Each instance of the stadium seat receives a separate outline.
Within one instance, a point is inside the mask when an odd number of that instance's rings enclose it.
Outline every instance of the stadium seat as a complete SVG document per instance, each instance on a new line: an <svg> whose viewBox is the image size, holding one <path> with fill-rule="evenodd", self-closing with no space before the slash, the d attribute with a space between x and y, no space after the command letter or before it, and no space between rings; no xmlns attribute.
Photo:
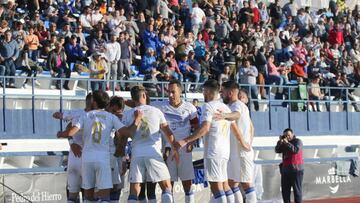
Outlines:
<svg viewBox="0 0 360 203"><path fill-rule="evenodd" d="M42 89L51 89L51 85L53 84L52 75L51 77L50 71L43 71L42 73L37 75L37 79L40 83L41 84L40 87Z"/></svg>
<svg viewBox="0 0 360 203"><path fill-rule="evenodd" d="M26 78L23 77L27 75L24 75L23 73L22 77L16 77L15 80L15 87L18 88L22 88L23 85L26 79ZM20 75L21 71L20 70L16 70L16 74L15 74L16 76Z"/></svg>
<svg viewBox="0 0 360 203"><path fill-rule="evenodd" d="M63 157L59 156L38 156L34 158L34 164L38 167L60 167L62 165L63 161Z"/></svg>
<svg viewBox="0 0 360 203"><path fill-rule="evenodd" d="M0 168L7 168L5 167L12 168L32 168L33 166L35 157L33 156L14 156L12 157L7 157L3 158L5 159L3 164Z"/></svg>
<svg viewBox="0 0 360 203"><path fill-rule="evenodd" d="M303 154L304 158L318 158L318 149L316 148L310 148L308 149L303 149Z"/></svg>

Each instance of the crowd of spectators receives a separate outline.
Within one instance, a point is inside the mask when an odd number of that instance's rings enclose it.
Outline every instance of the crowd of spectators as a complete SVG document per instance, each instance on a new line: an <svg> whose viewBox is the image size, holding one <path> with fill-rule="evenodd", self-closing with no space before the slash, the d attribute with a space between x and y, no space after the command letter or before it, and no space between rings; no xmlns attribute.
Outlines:
<svg viewBox="0 0 360 203"><path fill-rule="evenodd" d="M249 88L251 98L267 99L269 90L262 85L268 84L287 85L302 82L308 83L310 87L309 96L316 100L324 99L326 94L336 99L354 99L351 94L346 94L340 89L330 93L323 89L316 91L320 87L358 87L360 79L360 8L358 4L352 9L347 8L345 0L331 0L326 8L314 10L308 7L302 7L292 0L281 7L278 0L269 3L259 0L200 0L196 1L186 0L28 0L5 0L0 7L0 35L3 39L0 44L0 75L14 76L17 68L28 76L33 76L42 71L48 71L55 77L70 77L72 71L79 69L88 71L91 78L104 80L90 84L93 89L109 89L126 90L128 83L119 83L112 87L110 80L129 80L136 70L147 81L146 88L155 96L160 93L156 81L167 81L172 78L199 83L211 78L218 79L220 83L233 79L244 85L261 85ZM14 80L9 78L3 86L14 87ZM63 88L58 81L55 87L69 89L68 83L64 81ZM193 85L188 91L197 91L201 85ZM283 98L283 93L279 90L276 94L277 98Z"/></svg>

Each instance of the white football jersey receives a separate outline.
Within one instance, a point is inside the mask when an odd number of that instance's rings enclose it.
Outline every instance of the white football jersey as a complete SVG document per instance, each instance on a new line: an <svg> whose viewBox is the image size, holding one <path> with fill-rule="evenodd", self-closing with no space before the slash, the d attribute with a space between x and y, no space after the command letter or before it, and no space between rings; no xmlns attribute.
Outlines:
<svg viewBox="0 0 360 203"><path fill-rule="evenodd" d="M157 158L162 157L161 150L161 139L160 124L167 124L163 113L157 108L152 106L147 105L143 105L131 109L124 112L123 119L124 125L128 126L132 124L134 120L134 114L135 110L139 110L143 113L143 117L141 123L136 132L132 137L132 157L148 157Z"/></svg>
<svg viewBox="0 0 360 203"><path fill-rule="evenodd" d="M247 106L242 102L238 100L229 106L231 111L234 112L236 111L240 113L240 117L236 122L237 125L240 131L241 132L245 142L250 143L251 139L251 121L249 111ZM242 147L236 137L231 132L231 147L232 153L236 153L237 152L240 156L244 156L251 153L251 150L250 152L246 152Z"/></svg>
<svg viewBox="0 0 360 203"><path fill-rule="evenodd" d="M170 105L168 100L163 100L165 101L160 101L152 102L151 105L156 107L160 109L163 113L168 124L173 133L176 140L180 140L185 138L189 136L191 133L191 126L190 121L195 118L197 117L197 110L195 106L189 102L185 102L184 100L180 106L176 108ZM181 153L186 153L186 149L182 148L180 152Z"/></svg>
<svg viewBox="0 0 360 203"><path fill-rule="evenodd" d="M72 124L72 125L78 121L80 117L81 117L86 114L85 110L81 109L82 110L75 110L67 111L63 113L63 121L65 121L67 123L71 122ZM77 134L73 136L73 143L80 145L82 148L84 144L83 137L83 130L81 129Z"/></svg>
<svg viewBox="0 0 360 203"><path fill-rule="evenodd" d="M111 133L113 129L118 130L124 126L116 116L110 113L103 110L94 110L87 113L78 120L78 122L74 123L74 126L84 130L84 137L83 160L85 162L96 162L109 161L110 157L110 149Z"/></svg>
<svg viewBox="0 0 360 203"><path fill-rule="evenodd" d="M204 152L204 158L220 158L229 159L230 147L230 126L231 122L226 120L222 120L214 121L213 118L214 113L220 110L225 113L229 113L231 112L228 106L223 103L219 100L215 100L202 105L202 111L201 122L209 121L211 125L209 132L205 135Z"/></svg>

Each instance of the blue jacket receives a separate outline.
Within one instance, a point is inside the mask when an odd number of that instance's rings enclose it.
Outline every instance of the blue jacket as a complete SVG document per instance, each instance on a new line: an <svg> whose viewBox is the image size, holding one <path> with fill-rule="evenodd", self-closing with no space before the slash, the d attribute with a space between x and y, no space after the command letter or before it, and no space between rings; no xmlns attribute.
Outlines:
<svg viewBox="0 0 360 203"><path fill-rule="evenodd" d="M157 67L155 66L154 65L155 61L156 63L156 58L154 56L150 56L146 54L143 58L141 63L140 72L141 73L143 73L150 72L152 68Z"/></svg>
<svg viewBox="0 0 360 203"><path fill-rule="evenodd" d="M155 48L157 48L158 36L153 32L151 32L147 29L146 29L143 36L143 41L145 49L152 48L154 50L158 50Z"/></svg>

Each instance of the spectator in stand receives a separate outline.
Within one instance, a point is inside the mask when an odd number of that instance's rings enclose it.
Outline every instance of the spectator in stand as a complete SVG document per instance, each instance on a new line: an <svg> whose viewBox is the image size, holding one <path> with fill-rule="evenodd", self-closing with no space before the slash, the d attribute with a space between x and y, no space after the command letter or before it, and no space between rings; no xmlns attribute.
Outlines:
<svg viewBox="0 0 360 203"><path fill-rule="evenodd" d="M246 88L248 89L252 99L254 99L254 107L255 111L258 111L259 109L259 102L257 101L258 97L258 88L256 85L256 79L258 76L258 71L255 66L251 65L249 59L244 59L243 64L243 66L241 66L239 72L237 76L239 83L247 85Z"/></svg>
<svg viewBox="0 0 360 203"><path fill-rule="evenodd" d="M120 35L119 39L120 39L119 41L121 49L121 56L119 62L118 69L119 67L120 77L122 79L128 79L130 76L130 66L132 63L132 50L130 42L125 38L125 34L123 31Z"/></svg>
<svg viewBox="0 0 360 203"><path fill-rule="evenodd" d="M64 52L62 44L56 41L55 45L55 49L51 51L47 60L47 67L48 67L50 71L52 76L57 78L56 83L56 88L58 89L62 89L61 85L62 81L59 79L64 77L64 74L66 78L70 78L71 74L71 71L67 63L67 57L65 52ZM67 90L71 90L70 89L68 85L69 81L65 80L63 83L63 88Z"/></svg>
<svg viewBox="0 0 360 203"><path fill-rule="evenodd" d="M187 80L193 81L200 78L200 74L198 74L198 76L194 73L196 73L194 69L189 65L188 59L188 55L184 54L182 54L178 63L178 66L183 76L183 78L184 82L189 81Z"/></svg>
<svg viewBox="0 0 360 203"><path fill-rule="evenodd" d="M258 84L260 85L259 88L259 92L261 96L261 99L267 99L266 95L265 94L265 89L263 85L265 85L265 79L268 74L266 55L265 57L265 51L264 47L260 47L260 48L261 49L257 50L257 54L255 56L255 65L258 71Z"/></svg>
<svg viewBox="0 0 360 203"><path fill-rule="evenodd" d="M233 29L232 28L229 24L228 21L221 19L221 16L218 15L216 18L215 31L217 40L220 42L221 42L227 38L228 38L230 33Z"/></svg>
<svg viewBox="0 0 360 203"><path fill-rule="evenodd" d="M199 7L198 3L193 3L193 6L191 14L191 18L192 30L195 36L197 36L198 32L202 30L204 23L205 25L206 20L206 16L203 10L200 8Z"/></svg>
<svg viewBox="0 0 360 203"><path fill-rule="evenodd" d="M7 76L15 76L16 70L15 62L19 55L19 47L16 41L12 39L12 33L9 29L3 34L5 35L4 39L0 43L0 65L4 66L5 67L5 71L4 75ZM15 86L15 78L7 78L5 82L6 87L14 88Z"/></svg>
<svg viewBox="0 0 360 203"><path fill-rule="evenodd" d="M104 38L103 37L103 31L101 29L97 29L94 37L91 41L89 49L90 53L93 53L98 52L103 53L105 52L105 48L106 42Z"/></svg>
<svg viewBox="0 0 360 203"><path fill-rule="evenodd" d="M151 73L152 69L155 68L156 70L156 65L155 50L150 47L148 48L147 49L146 54L142 59L141 66L139 70L140 74L147 74Z"/></svg>
<svg viewBox="0 0 360 203"><path fill-rule="evenodd" d="M119 77L121 76L119 72L119 62L121 55L121 47L119 43L117 41L117 37L115 33L112 33L110 39L110 41L106 43L106 50L105 54L107 61L109 70L107 76L107 80L118 80L122 79ZM118 83L112 83L110 84L115 84L115 90L119 92L120 88L117 84ZM109 87L109 84L107 84L107 87Z"/></svg>
<svg viewBox="0 0 360 203"><path fill-rule="evenodd" d="M29 32L27 36L25 38L25 44L28 46L29 50L29 56L32 60L36 62L38 57L38 49L40 45L38 36L34 34L34 27L30 26L32 27L29 27Z"/></svg>
<svg viewBox="0 0 360 203"><path fill-rule="evenodd" d="M158 41L158 36L155 32L154 30L154 26L150 24L149 24L147 28L144 32L144 34L142 38L143 39L144 47L147 51L148 48L153 48L151 49L156 50Z"/></svg>
<svg viewBox="0 0 360 203"><path fill-rule="evenodd" d="M67 63L69 64L73 63L75 64L79 62L88 62L88 60L86 56L84 55L83 51L80 46L80 45L77 41L78 39L76 35L72 35L69 42L65 45L65 52L67 56Z"/></svg>
<svg viewBox="0 0 360 203"><path fill-rule="evenodd" d="M344 36L343 32L340 28L340 26L337 22L329 32L328 42L332 45L337 44L342 45L344 42Z"/></svg>
<svg viewBox="0 0 360 203"><path fill-rule="evenodd" d="M108 71L108 67L103 55L99 52L95 52L94 54L93 52L89 65L90 75L90 79L96 79L96 81L91 81L91 87L92 91L101 90L105 91L106 87L106 82L103 80L107 78L106 77L105 75Z"/></svg>
<svg viewBox="0 0 360 203"><path fill-rule="evenodd" d="M225 66L224 69L223 73L220 74L218 81L219 81L219 84L221 87L222 83L223 83L230 80L231 79L230 76L230 68L229 66Z"/></svg>
<svg viewBox="0 0 360 203"><path fill-rule="evenodd" d="M196 59L198 60L205 56L206 48L205 42L202 39L202 34L201 32L197 34L197 38L195 42L195 49L194 47L195 55Z"/></svg>
<svg viewBox="0 0 360 203"><path fill-rule="evenodd" d="M295 55L292 59L294 63L291 67L291 72L293 76L293 79L295 79L299 77L304 78L304 79L307 78L307 75L305 71L305 68L307 64L305 60L301 59L296 56Z"/></svg>
<svg viewBox="0 0 360 203"><path fill-rule="evenodd" d="M27 45L25 45L23 49L20 52L19 56L16 61L16 66L21 72L18 74L21 75L26 72L26 76L31 78L32 74L35 78L37 74L37 67L35 64L35 62L30 59L29 54L29 49ZM30 79L27 78L24 82L22 86L22 88L26 89L26 88L30 87L27 85L30 81L30 86L31 84L31 83Z"/></svg>
<svg viewBox="0 0 360 203"><path fill-rule="evenodd" d="M180 80L178 81L183 81L183 76L178 66L177 61L176 61L174 52L170 51L167 55L168 59L168 70L170 75L174 78Z"/></svg>
<svg viewBox="0 0 360 203"><path fill-rule="evenodd" d="M312 107L313 111L316 111L321 112L320 107L320 102L317 101L320 100L326 100L326 98L324 94L321 91L319 83L320 83L320 75L318 75L314 78L312 79L309 85L308 93L309 95L309 100L316 100L316 108L315 110L314 103L315 102L310 102L310 104ZM328 103L326 103L326 107L329 112L329 107Z"/></svg>
<svg viewBox="0 0 360 203"><path fill-rule="evenodd" d="M201 66L199 62L195 59L195 53L194 51L190 51L188 55L188 61L189 65L193 70L193 75L195 75L195 80L192 81L198 83L202 77L201 72ZM196 84L194 88L196 89L197 85Z"/></svg>

